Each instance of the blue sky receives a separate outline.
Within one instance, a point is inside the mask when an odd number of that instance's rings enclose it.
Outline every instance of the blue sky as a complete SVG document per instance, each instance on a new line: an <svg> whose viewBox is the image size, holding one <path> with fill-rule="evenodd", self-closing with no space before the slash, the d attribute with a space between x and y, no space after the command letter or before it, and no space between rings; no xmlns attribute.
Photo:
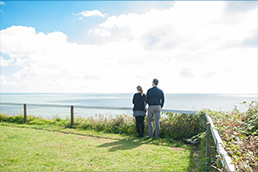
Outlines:
<svg viewBox="0 0 258 172"><path fill-rule="evenodd" d="M159 1L152 1L147 3L143 1L84 1L5 1L5 5L1 5L1 30L15 25L30 26L36 28L36 32L51 33L49 32L59 31L65 33L68 37L68 41L72 42L85 43L92 43L93 40L95 44L96 43L100 43L100 41L96 41L90 37L87 33L88 30L95 27L100 23L105 21L108 16L116 15L117 16L124 14L133 13L141 14L145 13L149 11L153 8L163 9L167 9L174 5L165 2L165 1L157 2ZM80 22L78 15L74 15L84 11L90 11L96 9L109 15L105 17L90 17L84 18Z"/></svg>
<svg viewBox="0 0 258 172"><path fill-rule="evenodd" d="M152 78L160 78L160 86L165 92L172 93L257 93L257 2L245 1L145 1L0 1L1 70L1 92L120 92L135 92L136 85L142 85L146 91L151 85Z"/></svg>

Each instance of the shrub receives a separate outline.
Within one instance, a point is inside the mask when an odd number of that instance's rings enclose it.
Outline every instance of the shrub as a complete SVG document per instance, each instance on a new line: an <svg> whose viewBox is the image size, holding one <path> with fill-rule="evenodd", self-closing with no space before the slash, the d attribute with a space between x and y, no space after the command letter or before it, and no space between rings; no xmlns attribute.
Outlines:
<svg viewBox="0 0 258 172"><path fill-rule="evenodd" d="M209 115L212 119L214 124L218 130L222 138L225 149L232 158L233 162L236 166L236 171L258 171L258 131L257 133L258 125L258 106L257 102L253 101L249 106L248 111L240 113L236 106L232 112L224 112L212 111L208 109L204 109L203 112ZM244 101L243 104L247 104Z"/></svg>
<svg viewBox="0 0 258 172"><path fill-rule="evenodd" d="M90 129L98 131L102 131L111 133L115 133L136 134L136 129L135 118L131 115L118 115L114 117L108 118L100 114L94 116L96 117L90 117L86 118L78 117L75 120L73 128L84 129ZM193 135L198 134L199 130L199 114L186 114L166 113L164 117L161 117L160 122L160 137L165 138L179 139L191 137ZM70 119L61 119L58 115L51 119L45 119L37 117L32 116L28 116L27 124L46 125L56 125L61 126L70 127ZM0 119L1 121L6 122L19 123L23 123L24 119L23 116L10 116L1 114ZM145 135L149 134L148 133L148 129L147 118L145 118ZM153 126L155 130L155 123Z"/></svg>
<svg viewBox="0 0 258 172"><path fill-rule="evenodd" d="M188 138L199 133L199 127L200 129L199 123L199 119L200 115L198 114L186 114L170 113L166 113L166 117L162 118L161 117L160 126L160 137L167 137L175 139L179 139Z"/></svg>
<svg viewBox="0 0 258 172"><path fill-rule="evenodd" d="M0 113L0 122L4 122L15 123L21 124L24 123L24 116L22 115L13 116L5 115Z"/></svg>

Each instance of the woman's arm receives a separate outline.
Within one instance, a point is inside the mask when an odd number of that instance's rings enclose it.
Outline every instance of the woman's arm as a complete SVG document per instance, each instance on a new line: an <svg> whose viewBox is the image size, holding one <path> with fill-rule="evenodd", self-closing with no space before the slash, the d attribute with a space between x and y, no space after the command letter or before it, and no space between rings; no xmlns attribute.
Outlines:
<svg viewBox="0 0 258 172"><path fill-rule="evenodd" d="M132 103L135 104L135 93L132 100Z"/></svg>

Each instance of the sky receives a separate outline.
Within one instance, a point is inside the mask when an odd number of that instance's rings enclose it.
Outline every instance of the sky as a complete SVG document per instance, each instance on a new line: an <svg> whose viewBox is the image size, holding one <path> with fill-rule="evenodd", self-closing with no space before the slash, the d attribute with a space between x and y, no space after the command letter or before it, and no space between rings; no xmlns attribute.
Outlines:
<svg viewBox="0 0 258 172"><path fill-rule="evenodd" d="M159 87L166 93L198 93L257 94L258 88L258 59L257 41L258 37L258 2L252 1L0 1L0 52L1 72L0 83L1 93L131 93L136 92L136 86L141 85L145 93L152 85L152 79L159 78Z"/></svg>

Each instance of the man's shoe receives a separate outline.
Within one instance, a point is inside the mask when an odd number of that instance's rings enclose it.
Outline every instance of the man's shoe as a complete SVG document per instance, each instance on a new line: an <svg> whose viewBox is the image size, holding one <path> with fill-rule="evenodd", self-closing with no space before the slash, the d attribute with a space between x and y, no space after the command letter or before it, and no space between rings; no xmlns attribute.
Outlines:
<svg viewBox="0 0 258 172"><path fill-rule="evenodd" d="M154 137L147 136L148 139L150 139Z"/></svg>

